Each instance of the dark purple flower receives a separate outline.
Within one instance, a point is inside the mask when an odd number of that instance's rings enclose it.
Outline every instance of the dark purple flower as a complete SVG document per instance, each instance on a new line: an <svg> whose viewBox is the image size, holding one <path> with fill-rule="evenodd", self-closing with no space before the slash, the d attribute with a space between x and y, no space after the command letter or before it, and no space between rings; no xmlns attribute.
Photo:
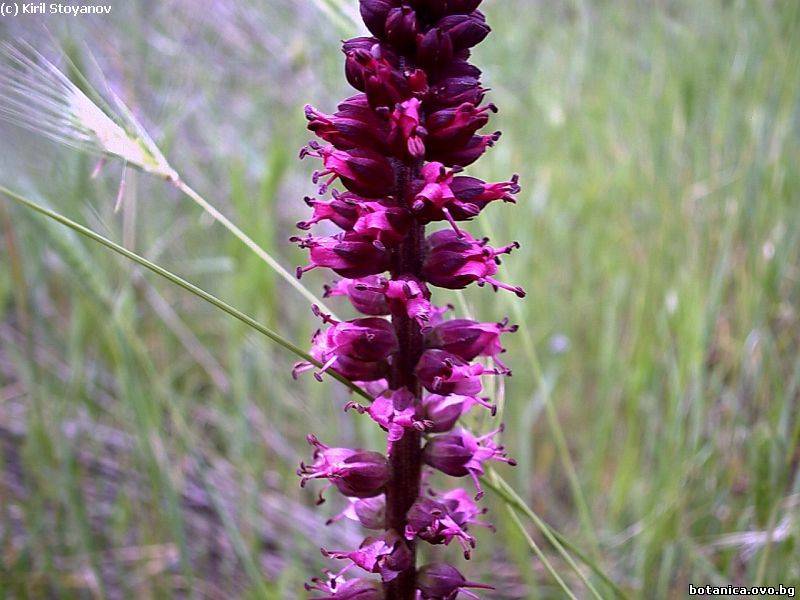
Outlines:
<svg viewBox="0 0 800 600"><path fill-rule="evenodd" d="M459 201L455 196L450 186L454 178L455 171L448 171L441 162L429 162L421 170L422 179L418 183L419 189L412 204L412 210L419 219L426 221L447 219L458 236L462 235L450 211L458 209L462 212L469 212L470 208ZM478 213L477 209L472 216Z"/></svg>
<svg viewBox="0 0 800 600"><path fill-rule="evenodd" d="M308 230L315 224L325 220L329 220L344 230L351 229L358 219L360 198L350 193L340 194L336 193L331 201L325 202L326 201L305 197L304 199L307 205L313 209L313 213L311 218L307 220L298 222L297 227L304 230Z"/></svg>
<svg viewBox="0 0 800 600"><path fill-rule="evenodd" d="M385 244L397 243L406 235L411 223L411 212L404 207L397 206L386 201L370 201L349 192L342 194L334 193L334 198L329 202L308 198L305 202L315 210L310 220L297 223L298 228L306 230L316 223L325 220L329 220L345 230L351 230L367 239Z"/></svg>
<svg viewBox="0 0 800 600"><path fill-rule="evenodd" d="M327 317L325 322L332 323L332 327L328 328L325 333L327 340L326 347L337 354L368 362L384 360L397 350L398 344L394 330L389 322L384 319L374 317L360 318L349 321L339 322Z"/></svg>
<svg viewBox="0 0 800 600"><path fill-rule="evenodd" d="M488 183L472 177L456 176L457 169L447 171L441 163L432 162L426 165L422 172L424 179L420 184L422 189L416 194L412 209L416 218L426 223L439 220L448 220L455 231L461 233L454 221L472 220L489 203L496 200L515 202L513 194L520 190L515 178L508 182Z"/></svg>
<svg viewBox="0 0 800 600"><path fill-rule="evenodd" d="M318 307L313 306L315 314L322 317L324 322L333 325L324 331L317 331L312 339L311 355L323 365L314 375L321 382L322 374L328 370L332 369L348 377L364 381L383 377L386 370L386 360L398 349L398 342L391 323L378 317L371 317L342 322L337 321L319 311ZM315 366L310 363L302 362L295 365L294 376Z"/></svg>
<svg viewBox="0 0 800 600"><path fill-rule="evenodd" d="M369 406L364 406L355 402L351 402L346 405L346 409L352 408L363 414L367 414L387 432L388 452L391 453L393 443L402 439L406 431L412 429L419 431L426 431L432 423L418 417L415 396L404 387L378 396Z"/></svg>
<svg viewBox="0 0 800 600"><path fill-rule="evenodd" d="M380 53L379 41L373 37L358 37L343 41L342 50L346 56L345 63L345 76L350 85L360 92L364 92L366 88L366 77L365 66L375 60L375 55ZM391 69L387 61L386 65Z"/></svg>
<svg viewBox="0 0 800 600"><path fill-rule="evenodd" d="M318 183L321 178L328 177L320 186L319 190L321 194L326 192L328 188L336 179L340 179L343 185L352 192L368 198L380 198L391 193L394 185L394 172L387 158L383 155L373 150L364 148L355 148L348 150L339 150L331 146L321 146L315 142L310 142L308 146L301 151L300 157L310 156L322 159L324 168L313 173L313 183Z"/></svg>
<svg viewBox="0 0 800 600"><path fill-rule="evenodd" d="M365 314L376 315L387 315L391 313L402 313L415 320L421 325L429 321L433 312L433 308L429 300L431 294L424 283L411 276L402 276L391 280L377 276L358 279L349 279L341 280L334 285L326 287L326 296L346 295L356 309Z"/></svg>
<svg viewBox="0 0 800 600"><path fill-rule="evenodd" d="M427 253L422 269L423 275L429 283L449 289L461 289L473 282L483 285L487 283L496 289L501 288L510 290L520 297L524 297L525 293L521 287L512 286L498 281L491 276L496 273L500 255L509 253L520 245L515 242L499 249L488 246L488 239L476 240L466 232L459 233L451 230L441 230L429 236L426 241Z"/></svg>
<svg viewBox="0 0 800 600"><path fill-rule="evenodd" d="M430 107L436 110L444 108L457 106L463 103L478 105L484 100L486 89L482 87L477 76L469 74L456 74L437 81L435 85L430 87L428 98Z"/></svg>
<svg viewBox="0 0 800 600"><path fill-rule="evenodd" d="M455 177L451 183L451 188L455 196L462 202L476 205L481 210L492 201L499 200L515 203L514 195L520 191L518 176L514 175L509 181L488 183L473 177L461 176Z"/></svg>
<svg viewBox="0 0 800 600"><path fill-rule="evenodd" d="M390 256L389 251L383 243L367 235L347 231L337 235L328 237L316 237L310 234L303 238L293 236L290 241L297 242L299 246L310 250L311 265L297 268L298 279L306 272L319 267L326 267L345 277L356 278L380 273L388 269Z"/></svg>
<svg viewBox="0 0 800 600"><path fill-rule="evenodd" d="M332 285L326 285L324 297L347 296L354 308L363 314L376 316L389 315L390 309L384 292L386 279L380 276L375 275L357 279L342 279L337 281Z"/></svg>
<svg viewBox="0 0 800 600"><path fill-rule="evenodd" d="M349 82L358 90L365 93L371 106L375 108L392 107L415 94L424 93L427 89L427 78L424 72L418 69L413 71L402 70L395 65L396 59L382 45L373 42L372 38L356 38L345 43L343 48L346 55L345 71Z"/></svg>
<svg viewBox="0 0 800 600"><path fill-rule="evenodd" d="M502 427L480 437L475 437L469 432L463 429L453 433L433 437L427 443L423 452L423 458L426 463L448 475L456 477L470 476L473 480L478 491L476 498L479 499L483 494L478 477L484 473L483 463L488 460L496 460L510 464L515 465L515 461L507 456L503 446L496 445L492 439L496 434L502 431Z"/></svg>
<svg viewBox="0 0 800 600"><path fill-rule="evenodd" d="M385 381L388 374L388 363L384 361L366 362L338 354L335 361L330 362L327 367L343 376L352 381L362 383ZM296 380L303 372L314 369L315 365L308 362L298 362L293 366L292 375ZM320 362L327 364L323 359L324 355L319 354L319 346L313 347L311 354ZM315 379L322 381L323 370L314 372ZM320 331L311 341L315 342L324 336Z"/></svg>
<svg viewBox="0 0 800 600"><path fill-rule="evenodd" d="M463 523L457 522L449 510L448 506L431 498L419 497L409 510L407 516L407 523L405 534L408 541L418 537L432 544L441 544L448 545L455 538L462 547L465 558L469 558L472 550L475 546L475 538L468 534Z"/></svg>
<svg viewBox="0 0 800 600"><path fill-rule="evenodd" d="M412 555L404 539L395 530L388 530L383 535L374 537L367 537L356 551L334 551L322 550L324 555L331 558L352 561L338 573L339 576L355 565L368 572L380 574L383 581L390 581L395 578L397 574L407 569L413 564Z"/></svg>
<svg viewBox="0 0 800 600"><path fill-rule="evenodd" d="M444 396L437 394L427 394L422 401L422 414L425 420L432 424L425 430L430 433L443 433L451 430L461 416L465 414L476 404L488 408L494 416L497 407L490 403L488 399L454 394Z"/></svg>
<svg viewBox="0 0 800 600"><path fill-rule="evenodd" d="M493 146L500 136L500 132L496 132L489 135L473 135L467 142L460 146L452 147L444 147L436 151L432 155L438 160L447 165L465 167L477 160L488 148Z"/></svg>
<svg viewBox="0 0 800 600"><path fill-rule="evenodd" d="M386 280L384 293L388 304L393 313L405 314L416 321L421 325L429 320L434 310L430 302L430 292L424 282L409 275L402 275L390 280Z"/></svg>
<svg viewBox="0 0 800 600"><path fill-rule="evenodd" d="M479 363L470 364L453 354L443 350L431 349L423 353L415 369L415 373L425 388L434 394L457 394L471 396L478 394L482 390L481 376L487 374L498 374L496 370L488 370Z"/></svg>
<svg viewBox="0 0 800 600"><path fill-rule="evenodd" d="M369 105L368 100L365 94L357 94L343 101L338 107L338 111L333 115L326 115L309 105L305 106L305 115L309 122L307 128L324 140L341 150L346 150L362 147L383 151L386 147L389 130L387 121L376 114Z"/></svg>
<svg viewBox="0 0 800 600"><path fill-rule="evenodd" d="M470 361L479 356L492 357L497 365L504 371L511 373L497 357L506 351L500 343L500 334L517 331L517 326L509 326L507 319L497 323L485 323L467 319L452 319L443 322L428 330L425 337L426 345L430 348L438 348L454 354L466 361Z"/></svg>
<svg viewBox="0 0 800 600"><path fill-rule="evenodd" d="M429 151L428 158L432 160L439 160L436 154L440 149L446 152L449 147L462 146L468 142L476 132L487 124L489 119L488 112L498 111L493 103L479 108L470 103L463 103L457 107L444 109L430 114L426 120L425 125L428 136Z"/></svg>
<svg viewBox="0 0 800 600"><path fill-rule="evenodd" d="M408 231L412 220L410 213L406 207L388 205L383 202L366 202L359 205L359 215L352 227L352 231L385 244L395 244L402 240Z"/></svg>
<svg viewBox="0 0 800 600"><path fill-rule="evenodd" d="M462 592L471 598L479 597L463 588L495 589L488 585L467 581L460 572L449 564L441 563L432 563L419 568L417 576L418 587L422 600L455 600L459 593Z"/></svg>
<svg viewBox="0 0 800 600"><path fill-rule="evenodd" d="M390 476L390 469L386 458L380 453L363 450L346 448L332 448L323 444L314 435L308 435L308 442L315 447L313 464L309 465L301 463L297 474L301 476L301 486L305 486L310 479L325 478L330 482L319 494L319 503L323 502L323 493L330 485L334 485L344 496L367 498L381 494Z"/></svg>

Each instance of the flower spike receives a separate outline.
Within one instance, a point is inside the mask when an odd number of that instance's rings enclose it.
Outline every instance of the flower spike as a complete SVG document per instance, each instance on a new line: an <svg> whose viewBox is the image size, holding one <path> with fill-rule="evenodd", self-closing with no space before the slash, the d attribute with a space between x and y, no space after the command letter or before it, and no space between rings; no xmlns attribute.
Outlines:
<svg viewBox="0 0 800 600"><path fill-rule="evenodd" d="M481 71L469 63L470 50L491 32L477 0L359 0L360 13L370 34L343 42L345 78L358 92L342 101L331 114L306 105L307 128L325 143L311 142L300 153L323 162L312 178L321 197L305 199L313 214L297 226L308 233L291 239L310 254L309 264L298 268L297 276L324 267L340 276L325 288L325 297L344 297L362 317L341 321L314 309L324 326L312 336L311 361L295 364L294 375L311 369L318 380L330 369L371 393L370 403L347 402L345 408L367 416L386 433L386 455L366 450L327 447L311 436L315 462L300 467L301 484L322 478L348 498L346 508L327 522L333 525L346 518L383 533L366 537L357 550L322 550L325 557L346 562L342 568L306 585L319 598L350 599L453 600L460 595L477 598L471 590L491 587L467 580L455 567L439 562L416 568L416 550L420 543L449 545L454 539L468 559L476 542L470 527L491 527L473 498L463 488L433 492L425 480L434 469L447 476L472 478L481 497L480 481L486 460L515 464L495 438L503 428L481 435L453 427L476 405L495 415L497 407L481 395L484 377L512 374L503 361L502 335L517 330L506 321L485 322L449 317L450 305L434 306L430 288L461 289L473 284L525 295L523 289L496 279L501 258L520 246L515 242L497 248L472 236L462 223L476 219L491 202L515 203L520 187L517 174L505 181L485 182L462 172L500 139L500 132L485 132L496 106L483 100L488 90L480 83ZM343 231L324 237L310 232L319 223L333 224ZM354 566L381 579L344 578ZM426 236L426 225L438 222L445 227Z"/></svg>

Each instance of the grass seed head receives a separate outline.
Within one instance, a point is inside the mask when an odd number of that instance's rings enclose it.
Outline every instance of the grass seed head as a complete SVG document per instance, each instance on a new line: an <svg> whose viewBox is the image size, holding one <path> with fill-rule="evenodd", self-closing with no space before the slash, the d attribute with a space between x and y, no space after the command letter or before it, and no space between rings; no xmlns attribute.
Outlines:
<svg viewBox="0 0 800 600"><path fill-rule="evenodd" d="M171 181L177 181L178 177L159 149L120 99L113 94L113 100L118 112L114 113L110 106L104 110L43 55L27 44L17 45L5 42L0 44L0 55L5 63L0 65L0 118L65 145L91 153L116 157L128 164Z"/></svg>

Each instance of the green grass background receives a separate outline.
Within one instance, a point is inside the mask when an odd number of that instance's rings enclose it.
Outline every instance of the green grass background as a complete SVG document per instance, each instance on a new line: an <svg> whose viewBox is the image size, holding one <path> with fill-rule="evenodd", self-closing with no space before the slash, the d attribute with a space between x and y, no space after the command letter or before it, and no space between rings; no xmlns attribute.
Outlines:
<svg viewBox="0 0 800 600"><path fill-rule="evenodd" d="M487 320L509 315L522 328L506 340L514 376L501 388L507 444L520 466L500 471L534 510L600 565L633 598L682 598L691 584L799 584L800 261L800 3L792 1L575 1L486 0L484 9L495 32L473 55L501 112L492 122L504 137L469 173L495 181L519 171L524 186L517 206L493 206L466 228L500 242L516 238L523 248L505 261L503 278L527 287L526 300L484 289L436 296ZM303 438L311 430L328 442L381 448L381 437L362 417L341 412L348 395L338 383L290 379L293 357L220 312L59 226L2 200L0 212L0 594L16 598L302 597L301 583L324 566L318 545L337 549L358 542L359 528L343 522L326 528L323 521L341 508L336 498L314 510L312 492L299 490L294 468L310 451ZM312 163L296 161L296 151L308 139L301 108L306 101L328 112L345 93L338 39L353 34L354 1L117 1L108 20L35 18L0 21L0 39L27 40L46 49L52 35L97 82L97 64L186 179L289 268L306 260L287 240L305 211ZM5 124L0 130L0 181L95 229L218 295L303 346L317 325L305 300L178 192L146 175L128 171L123 205L114 211L122 167L109 162L99 179L90 179L94 161ZM488 500L497 534L482 533L467 575L496 584L492 598L563 598L501 504ZM578 598L589 594L533 527L530 532ZM316 292L326 279L314 272L303 280Z"/></svg>

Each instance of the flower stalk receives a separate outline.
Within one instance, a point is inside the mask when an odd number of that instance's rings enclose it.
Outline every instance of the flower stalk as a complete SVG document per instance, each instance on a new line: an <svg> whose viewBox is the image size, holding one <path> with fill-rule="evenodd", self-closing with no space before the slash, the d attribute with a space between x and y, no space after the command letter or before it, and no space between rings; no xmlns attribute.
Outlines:
<svg viewBox="0 0 800 600"><path fill-rule="evenodd" d="M386 453L324 446L315 436L308 439L316 447L313 464L301 464L302 481L328 479L323 492L332 486L348 498L348 507L329 524L347 516L372 530L382 526L383 534L370 536L355 550L323 550L324 555L345 565L306 585L319 598L362 599L452 599L488 585L467 580L454 566L438 562L417 566L417 544L448 545L455 539L468 559L475 544L470 526L489 526L475 502L484 494L479 484L486 460L514 463L494 439L503 428L481 435L456 427L459 418L478 405L495 413L495 407L481 395L483 376L512 374L501 359L500 335L516 330L504 320L494 324L445 317L450 307L431 304L431 286L459 290L473 283L525 296L523 289L495 279L501 257L518 247L517 242L494 248L487 239L476 239L462 226L494 201L513 202L519 187L517 175L504 182L488 183L460 173L499 140L500 133L479 134L497 107L482 102L486 91L480 84L480 71L468 62L470 50L490 33L477 0L360 0L361 15L372 35L344 41L345 76L358 93L342 101L333 115L307 105L308 127L326 144L312 140L299 156L319 159L323 166L312 174L319 198L305 198L314 214L297 225L305 232L320 224L337 226L342 232L324 237L311 233L291 238L310 252L310 263L297 269L298 277L315 268L328 268L341 278L326 288L326 297L343 296L365 317L340 322L315 307L324 326L314 335L311 356L316 360L296 364L295 375L323 364L314 374L319 380L327 371L348 379L375 394L369 406L350 402L344 407L368 416L387 433ZM472 479L477 491L438 489L437 476ZM347 578L355 568L378 577ZM427 225L440 222L444 227L428 233Z"/></svg>
<svg viewBox="0 0 800 600"><path fill-rule="evenodd" d="M407 514L420 494L422 459L421 432L411 428L393 447L390 456L391 478L386 487L386 519L385 526L387 530L406 531ZM402 309L392 311L391 318L399 345L390 377L390 388L397 390L407 389L413 397L415 406L421 404L421 387L414 371L424 348L420 324ZM392 271L393 281L404 276L419 278L423 256L424 225L414 224L397 250ZM415 542L412 538L408 543L412 558L410 566L386 585L386 598L414 598L416 586ZM397 173L398 188L397 197L408 198L409 171L401 166Z"/></svg>

